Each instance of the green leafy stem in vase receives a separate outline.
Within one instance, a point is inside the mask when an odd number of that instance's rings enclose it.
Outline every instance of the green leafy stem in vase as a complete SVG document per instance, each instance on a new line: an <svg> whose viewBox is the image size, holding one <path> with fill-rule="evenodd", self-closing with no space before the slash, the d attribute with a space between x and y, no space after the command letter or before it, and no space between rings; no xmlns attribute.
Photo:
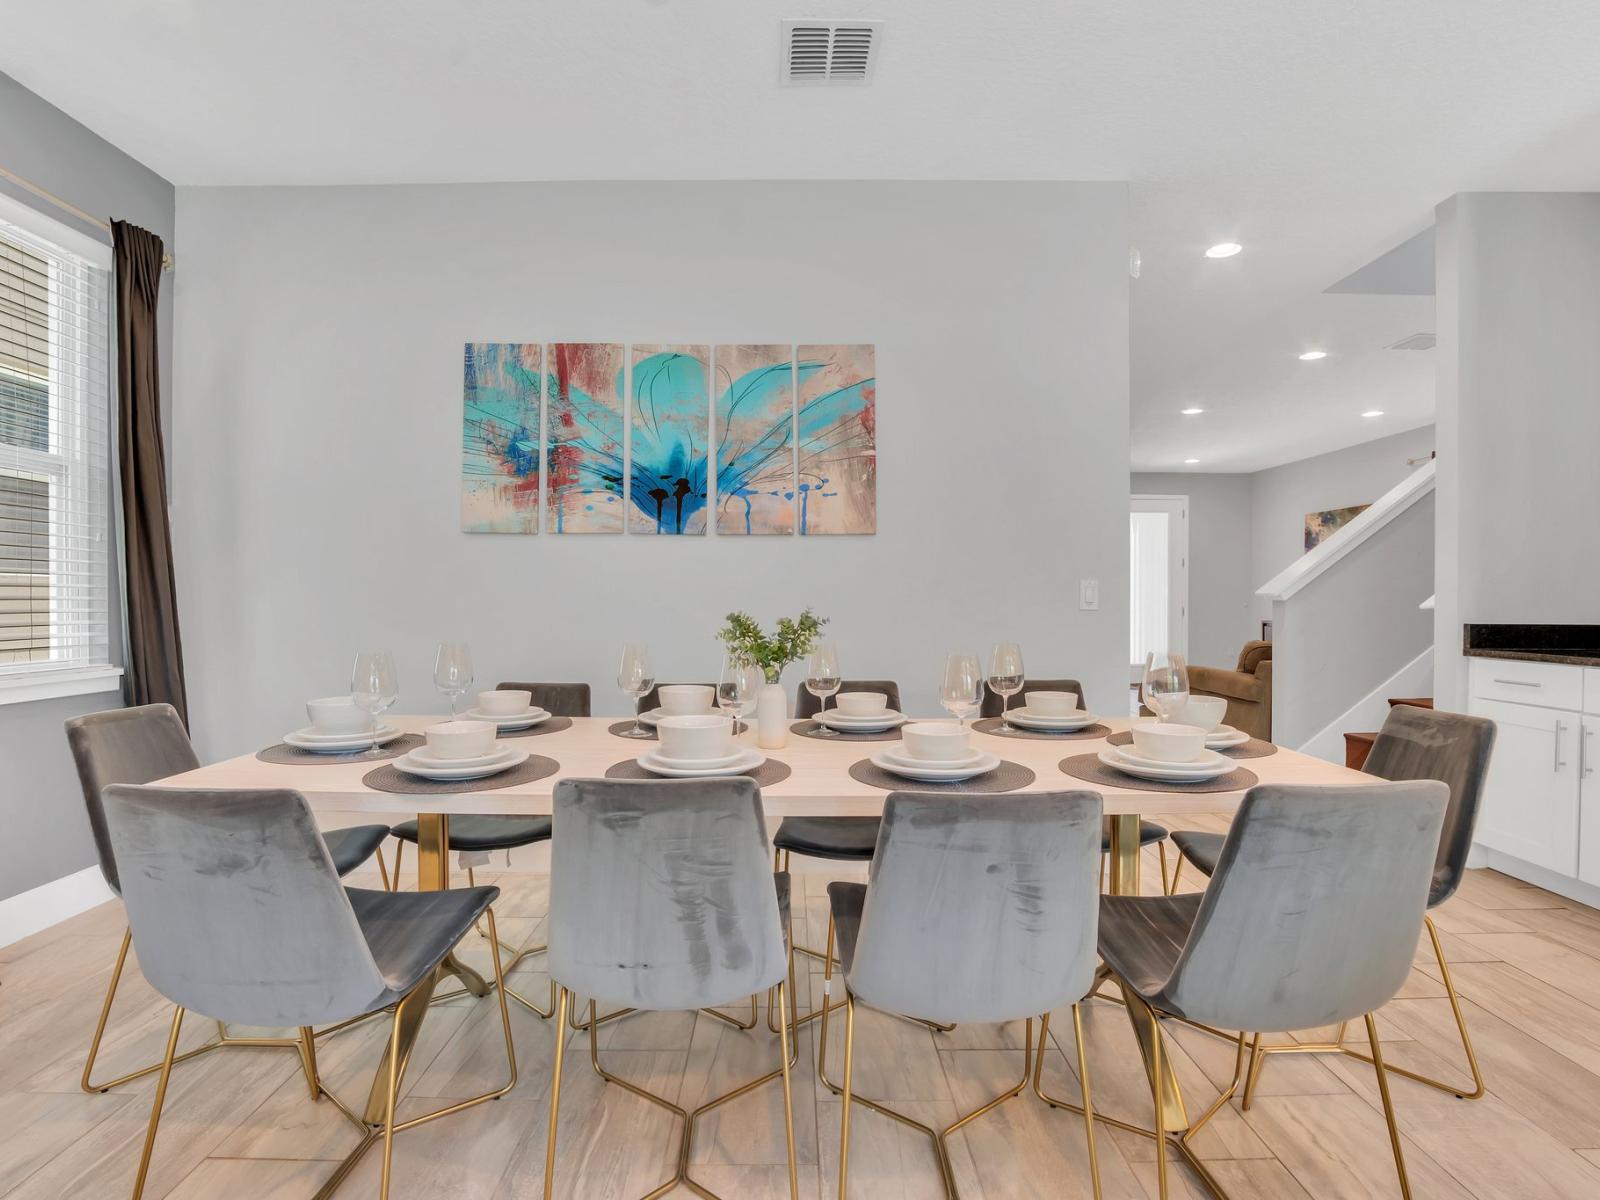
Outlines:
<svg viewBox="0 0 1600 1200"><path fill-rule="evenodd" d="M796 620L784 616L778 620L775 634L768 636L748 613L731 612L718 636L731 652L742 656L761 669L768 684L779 683L784 667L809 654L827 618L817 618L808 607Z"/></svg>

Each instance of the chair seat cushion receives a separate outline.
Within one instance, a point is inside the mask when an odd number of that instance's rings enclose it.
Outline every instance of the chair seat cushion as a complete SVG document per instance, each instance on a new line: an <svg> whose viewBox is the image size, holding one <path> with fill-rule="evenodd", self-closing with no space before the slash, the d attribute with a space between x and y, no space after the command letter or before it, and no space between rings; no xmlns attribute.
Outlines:
<svg viewBox="0 0 1600 1200"><path fill-rule="evenodd" d="M867 884L837 881L828 885L830 910L835 930L835 951L844 974L848 978L857 941L868 888Z"/></svg>
<svg viewBox="0 0 1600 1200"><path fill-rule="evenodd" d="M1200 908L1204 892L1171 897L1102 896L1100 900L1099 952L1106 965L1142 998L1152 1000L1171 976Z"/></svg>
<svg viewBox="0 0 1600 1200"><path fill-rule="evenodd" d="M790 817L783 819L773 839L774 848L813 857L837 860L866 861L873 859L881 818L871 816L847 817Z"/></svg>
<svg viewBox="0 0 1600 1200"><path fill-rule="evenodd" d="M1140 820L1139 843L1141 847L1160 842L1166 839L1169 835L1168 829L1156 823ZM1110 818L1103 819L1101 847L1102 853L1109 853L1111 842L1111 827Z"/></svg>
<svg viewBox="0 0 1600 1200"><path fill-rule="evenodd" d="M370 858L391 832L387 825L364 825L323 832L323 838L338 875L344 876Z"/></svg>
<svg viewBox="0 0 1600 1200"><path fill-rule="evenodd" d="M391 1003L411 991L446 956L501 893L494 886L420 892L394 892L349 888L345 889L389 993L377 1006Z"/></svg>
<svg viewBox="0 0 1600 1200"><path fill-rule="evenodd" d="M1225 836L1221 834L1190 831L1178 831L1172 835L1172 839L1185 859L1208 877L1214 874L1219 857L1225 842Z"/></svg>
<svg viewBox="0 0 1600 1200"><path fill-rule="evenodd" d="M552 817L546 816L491 815L456 815L449 819L449 849L453 851L489 851L516 848L551 839L552 833ZM393 827L395 838L414 843L418 840L418 821L412 820Z"/></svg>

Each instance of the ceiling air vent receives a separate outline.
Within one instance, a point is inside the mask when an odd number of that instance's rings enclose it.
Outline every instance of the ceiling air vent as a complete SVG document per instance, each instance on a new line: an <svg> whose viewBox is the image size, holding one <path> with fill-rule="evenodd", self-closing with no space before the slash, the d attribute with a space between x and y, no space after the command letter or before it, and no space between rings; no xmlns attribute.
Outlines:
<svg viewBox="0 0 1600 1200"><path fill-rule="evenodd" d="M1436 347L1436 334L1423 332L1412 335L1386 347L1388 350L1413 351L1430 350Z"/></svg>
<svg viewBox="0 0 1600 1200"><path fill-rule="evenodd" d="M875 66L878 45L882 40L884 21L808 19L790 19L783 22L785 47L784 82L793 85L829 84L865 84L870 82Z"/></svg>

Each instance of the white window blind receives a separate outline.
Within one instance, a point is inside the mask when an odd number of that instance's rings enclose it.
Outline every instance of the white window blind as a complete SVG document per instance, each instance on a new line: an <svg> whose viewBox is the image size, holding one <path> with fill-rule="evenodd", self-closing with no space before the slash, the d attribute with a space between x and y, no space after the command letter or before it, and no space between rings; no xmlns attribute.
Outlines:
<svg viewBox="0 0 1600 1200"><path fill-rule="evenodd" d="M109 665L109 274L78 255L0 219L0 683Z"/></svg>

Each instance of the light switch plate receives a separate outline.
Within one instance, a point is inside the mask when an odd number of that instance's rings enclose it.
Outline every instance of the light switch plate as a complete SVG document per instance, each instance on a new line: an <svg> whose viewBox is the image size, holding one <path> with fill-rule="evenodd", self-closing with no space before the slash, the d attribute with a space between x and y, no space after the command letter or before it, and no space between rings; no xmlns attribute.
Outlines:
<svg viewBox="0 0 1600 1200"><path fill-rule="evenodd" d="M1099 611L1099 582L1095 579L1081 579L1080 584L1080 609L1086 611Z"/></svg>

